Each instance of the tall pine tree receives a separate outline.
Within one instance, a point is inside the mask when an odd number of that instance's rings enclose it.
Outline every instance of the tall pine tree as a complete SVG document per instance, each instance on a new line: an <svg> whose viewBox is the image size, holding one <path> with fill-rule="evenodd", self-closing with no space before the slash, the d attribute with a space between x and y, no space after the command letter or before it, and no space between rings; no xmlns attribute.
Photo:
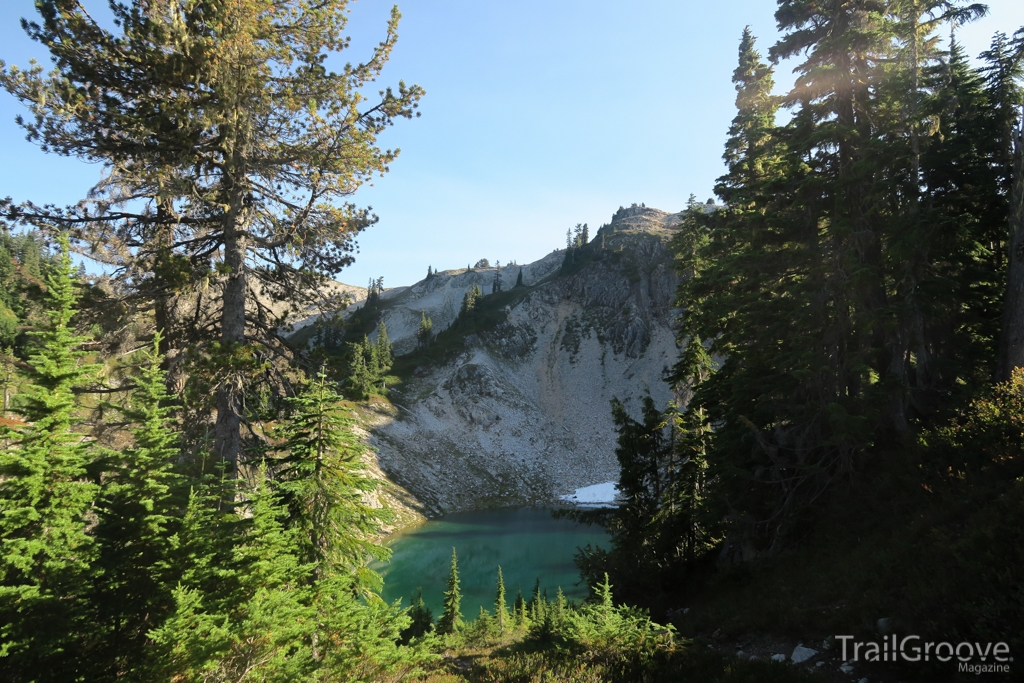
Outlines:
<svg viewBox="0 0 1024 683"><path fill-rule="evenodd" d="M391 517L387 509L368 505L365 497L378 489L378 482L367 476L362 458L366 450L354 432L355 421L325 374L321 372L305 385L298 396L285 400L292 414L274 434L279 441L269 463L273 468L284 503L289 509L288 525L298 531L302 559L316 565L318 574L341 570L357 574L366 589L379 589L379 579L367 566L373 558L388 559L389 550L372 540Z"/></svg>
<svg viewBox="0 0 1024 683"><path fill-rule="evenodd" d="M180 454L179 436L174 428L159 350L161 339L157 333L152 349L140 351L141 361L130 403L123 411L131 426L132 444L119 453L108 455L104 464L105 474L96 507L98 520L93 532L100 553L95 566L99 571L91 598L98 611L97 629L103 634L103 644L90 658L104 669L97 677L110 678L125 675L142 680L150 676L147 644L149 631L161 625L161 619L173 606L173 589L179 578L173 559L181 518L187 499L183 477L175 471L174 464Z"/></svg>
<svg viewBox="0 0 1024 683"><path fill-rule="evenodd" d="M75 392L88 384L97 367L88 363L80 346L88 338L75 334L71 323L78 297L66 237L60 237L62 253L55 267L46 276L46 325L31 335L34 347L29 359L29 381L15 409L27 424L16 429L0 427L0 560L0 669L7 681L56 681L86 675L84 664L94 631L88 599L97 547L87 528L98 488L88 473L97 456L97 448L90 438L76 429L80 419Z"/></svg>
<svg viewBox="0 0 1024 683"><path fill-rule="evenodd" d="M444 594L443 610L437 626L437 632L441 634L454 634L463 627L463 622L461 610L461 601L462 597L457 562L457 556L455 548L453 548L450 571L446 590Z"/></svg>

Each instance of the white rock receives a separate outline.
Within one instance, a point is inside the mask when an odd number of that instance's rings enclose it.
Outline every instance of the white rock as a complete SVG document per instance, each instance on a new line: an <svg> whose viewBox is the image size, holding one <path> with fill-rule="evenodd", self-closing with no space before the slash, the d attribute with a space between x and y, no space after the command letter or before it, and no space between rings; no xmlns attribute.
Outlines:
<svg viewBox="0 0 1024 683"><path fill-rule="evenodd" d="M859 680L858 683L869 683L868 679L867 678L863 678Z"/></svg>
<svg viewBox="0 0 1024 683"><path fill-rule="evenodd" d="M853 666L848 663L845 663L840 666L840 671L845 674L849 674L853 672Z"/></svg>
<svg viewBox="0 0 1024 683"><path fill-rule="evenodd" d="M801 663L807 661L819 653L813 649L801 646L797 646L794 650L791 656L792 663Z"/></svg>
<svg viewBox="0 0 1024 683"><path fill-rule="evenodd" d="M771 656L771 661L782 662L786 661L786 656L787 655L779 653L781 654L775 654Z"/></svg>
<svg viewBox="0 0 1024 683"><path fill-rule="evenodd" d="M826 662L822 661L820 661L815 664L816 667L821 667L825 666Z"/></svg>

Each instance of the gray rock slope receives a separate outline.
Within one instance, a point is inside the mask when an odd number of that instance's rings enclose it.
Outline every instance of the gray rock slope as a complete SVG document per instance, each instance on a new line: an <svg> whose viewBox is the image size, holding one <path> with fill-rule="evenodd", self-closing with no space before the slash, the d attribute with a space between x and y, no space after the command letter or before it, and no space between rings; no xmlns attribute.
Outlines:
<svg viewBox="0 0 1024 683"><path fill-rule="evenodd" d="M548 502L581 486L618 479L610 401L615 396L638 413L640 400L648 392L660 406L672 398L662 374L676 359L672 306L677 280L666 245L680 216L637 206L619 210L585 250L584 262L563 272L564 250L522 267L526 292L505 310L505 320L483 332L466 338L466 348L457 358L440 366L422 367L390 396L397 410L380 416L371 433L383 471L418 498L428 515L471 508ZM495 268L472 271L445 271L409 287L390 289L382 295L384 318L397 353L413 351L422 311L433 319L435 331L443 330L456 319L464 294L474 283L490 294L496 274ZM501 277L506 292L514 286L520 267L502 268Z"/></svg>

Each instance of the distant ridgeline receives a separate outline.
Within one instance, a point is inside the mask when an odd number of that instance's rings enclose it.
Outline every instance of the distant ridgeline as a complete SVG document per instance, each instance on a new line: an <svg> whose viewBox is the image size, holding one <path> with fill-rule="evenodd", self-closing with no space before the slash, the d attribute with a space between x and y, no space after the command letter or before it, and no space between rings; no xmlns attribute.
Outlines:
<svg viewBox="0 0 1024 683"><path fill-rule="evenodd" d="M434 271L413 286L371 290L370 298L320 326L337 325L345 340L325 353L343 368L351 364L356 346L378 339L382 325L396 356L387 394L399 408L397 419L386 421L373 431L382 466L435 513L495 504L505 505L552 501L580 487L618 479L610 401L614 396L634 407L649 392L663 406L672 396L661 376L676 360L672 308L678 282L667 245L681 217L642 205L622 208L591 239L587 226L580 225L567 234L567 247L530 264L501 266L482 262L465 269ZM317 341L317 321L300 330L295 338Z"/></svg>

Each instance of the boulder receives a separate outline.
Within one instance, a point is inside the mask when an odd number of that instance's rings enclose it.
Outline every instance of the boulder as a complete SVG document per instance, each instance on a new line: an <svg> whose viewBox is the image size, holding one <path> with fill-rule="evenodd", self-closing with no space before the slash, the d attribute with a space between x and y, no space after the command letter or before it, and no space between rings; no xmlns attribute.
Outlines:
<svg viewBox="0 0 1024 683"><path fill-rule="evenodd" d="M791 656L792 663L802 663L812 658L818 654L816 650L798 645L794 650Z"/></svg>

